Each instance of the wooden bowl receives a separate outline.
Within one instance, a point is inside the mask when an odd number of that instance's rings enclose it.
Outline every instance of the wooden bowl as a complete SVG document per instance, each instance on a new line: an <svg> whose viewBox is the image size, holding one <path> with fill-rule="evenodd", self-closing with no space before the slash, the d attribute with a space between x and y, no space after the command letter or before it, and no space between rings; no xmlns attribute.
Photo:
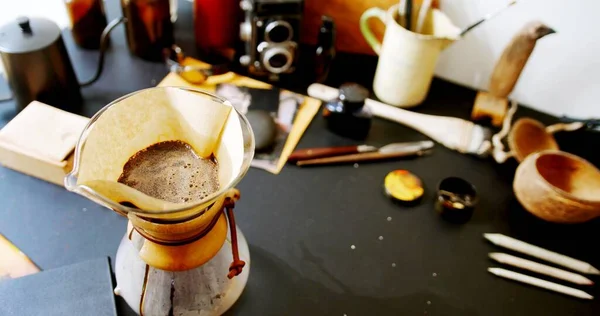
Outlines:
<svg viewBox="0 0 600 316"><path fill-rule="evenodd" d="M578 223L588 221L600 215L600 170L584 159L568 153L552 150L530 154L518 167L514 178L513 189L517 198L524 208L538 217L551 222L562 223Z"/></svg>
<svg viewBox="0 0 600 316"><path fill-rule="evenodd" d="M547 132L546 127L538 121L530 118L521 118L514 123L508 136L508 141L509 147L514 154L515 158L518 162L522 162L525 158L531 154L545 150L558 150L559 148L557 143L552 134Z"/></svg>

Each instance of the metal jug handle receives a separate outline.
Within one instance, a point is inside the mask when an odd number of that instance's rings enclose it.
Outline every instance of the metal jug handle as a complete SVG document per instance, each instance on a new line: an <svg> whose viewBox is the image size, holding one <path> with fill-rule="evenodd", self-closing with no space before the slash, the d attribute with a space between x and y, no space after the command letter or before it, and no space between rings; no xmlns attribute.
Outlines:
<svg viewBox="0 0 600 316"><path fill-rule="evenodd" d="M106 50L108 43L109 36L113 29L120 24L126 22L126 17L121 17L111 21L104 29L101 35L100 44L99 60L97 66L95 74L91 79L87 81L79 84L82 88L90 85L99 79L101 75L103 70L104 60Z"/></svg>
<svg viewBox="0 0 600 316"><path fill-rule="evenodd" d="M496 162L503 163L510 158L514 156L514 152L512 150L506 151L504 150L504 146L501 140L508 135L511 128L512 123L512 119L518 107L518 103L512 100L511 105L503 121L502 128L498 133L492 136L492 148L493 146L492 154Z"/></svg>
<svg viewBox="0 0 600 316"><path fill-rule="evenodd" d="M586 126L587 125L583 122L574 122L570 123L559 123L547 126L545 130L546 130L547 133L552 134L562 131L574 131L582 128Z"/></svg>
<svg viewBox="0 0 600 316"><path fill-rule="evenodd" d="M564 116L560 118L563 123L567 123L580 122L585 124L585 130L590 131L596 131L596 132L600 131L600 118L581 119Z"/></svg>

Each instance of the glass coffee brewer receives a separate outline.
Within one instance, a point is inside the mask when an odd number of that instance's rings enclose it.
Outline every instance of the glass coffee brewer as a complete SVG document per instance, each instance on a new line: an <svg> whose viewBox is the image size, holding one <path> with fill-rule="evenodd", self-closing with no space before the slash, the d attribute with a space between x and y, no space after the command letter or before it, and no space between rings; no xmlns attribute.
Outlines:
<svg viewBox="0 0 600 316"><path fill-rule="evenodd" d="M236 228L233 212L235 201L239 199L239 191L234 187L247 172L254 153L254 138L248 122L228 101L207 93L186 88L162 87L138 91L116 100L101 109L89 122L77 143L73 170L65 178L66 188L111 209L129 219L127 230L119 246L115 262L116 285L115 294L122 296L132 309L141 315L220 315L230 308L239 297L247 281L250 265L248 245L242 233ZM172 149L178 146L193 153L182 162ZM196 163L216 167L208 171L194 168ZM152 152L159 155L157 160L142 160ZM141 177L132 178L135 170L145 170ZM215 177L207 179L204 175L214 171ZM213 192L205 191L206 186L215 185Z"/></svg>

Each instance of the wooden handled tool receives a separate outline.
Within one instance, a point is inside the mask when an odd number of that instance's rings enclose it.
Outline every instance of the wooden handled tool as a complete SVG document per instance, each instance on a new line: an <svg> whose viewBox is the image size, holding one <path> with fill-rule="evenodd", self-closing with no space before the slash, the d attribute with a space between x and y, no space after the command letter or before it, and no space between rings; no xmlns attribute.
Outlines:
<svg viewBox="0 0 600 316"><path fill-rule="evenodd" d="M330 157L313 159L297 161L297 166L321 165L339 163L347 162L350 163L381 160L413 156L419 156L423 155L426 151L421 150L416 152L408 152L386 153L374 152L362 153L347 155Z"/></svg>
<svg viewBox="0 0 600 316"><path fill-rule="evenodd" d="M288 161L293 163L302 160L306 160L310 159L321 158L344 155L376 151L377 147L365 145L353 146L331 147L318 148L314 148L300 149L296 150L288 157Z"/></svg>
<svg viewBox="0 0 600 316"><path fill-rule="evenodd" d="M489 87L489 92L480 91L477 95L471 116L472 120L477 120L485 118L491 118L492 125L497 126L501 126L508 109L508 96L514 88L520 75L536 44L537 40L549 34L555 33L555 31L540 22L535 21L527 24L516 34L506 48L496 64L491 76Z"/></svg>
<svg viewBox="0 0 600 316"><path fill-rule="evenodd" d="M319 165L348 162L349 163L365 161L372 161L396 158L412 156L416 155L419 156L423 154L434 146L433 141L417 141L419 142L396 143L389 144L380 148L375 152L367 152L345 155L304 160L300 160L296 163L298 166Z"/></svg>

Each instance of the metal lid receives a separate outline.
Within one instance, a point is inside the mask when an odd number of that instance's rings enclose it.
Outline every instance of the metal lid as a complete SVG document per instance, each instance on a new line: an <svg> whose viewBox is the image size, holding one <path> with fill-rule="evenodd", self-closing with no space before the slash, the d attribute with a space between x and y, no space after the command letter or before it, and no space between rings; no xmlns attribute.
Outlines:
<svg viewBox="0 0 600 316"><path fill-rule="evenodd" d="M20 17L0 27L0 52L5 53L25 53L37 51L46 48L55 42L61 36L61 31L57 24L49 20L41 18L34 18Z"/></svg>
<svg viewBox="0 0 600 316"><path fill-rule="evenodd" d="M369 91L362 86L356 83L346 83L341 85L339 91L339 98L347 109L351 111L360 110L363 106L365 101L369 95Z"/></svg>
<svg viewBox="0 0 600 316"><path fill-rule="evenodd" d="M360 85L356 83L346 83L340 86L340 99L350 102L354 103L359 102L364 102L367 97L368 97L369 93L367 89Z"/></svg>

